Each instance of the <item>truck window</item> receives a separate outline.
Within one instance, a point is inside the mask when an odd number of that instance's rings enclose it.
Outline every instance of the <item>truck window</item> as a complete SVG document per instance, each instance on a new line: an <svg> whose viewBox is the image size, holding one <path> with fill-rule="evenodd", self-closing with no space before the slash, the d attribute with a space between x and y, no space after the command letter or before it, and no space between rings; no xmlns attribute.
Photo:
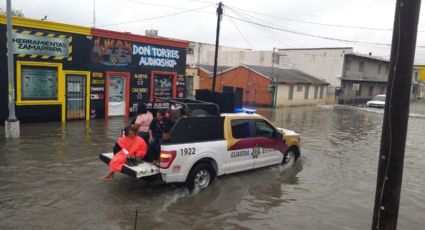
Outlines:
<svg viewBox="0 0 425 230"><path fill-rule="evenodd" d="M273 138L274 136L274 132L275 132L273 127L271 127L271 125L264 121L255 121L255 137L260 137Z"/></svg>
<svg viewBox="0 0 425 230"><path fill-rule="evenodd" d="M250 120L232 120L231 123L232 129L232 133L233 137L239 139L244 138L248 138L252 137L251 128L251 124Z"/></svg>

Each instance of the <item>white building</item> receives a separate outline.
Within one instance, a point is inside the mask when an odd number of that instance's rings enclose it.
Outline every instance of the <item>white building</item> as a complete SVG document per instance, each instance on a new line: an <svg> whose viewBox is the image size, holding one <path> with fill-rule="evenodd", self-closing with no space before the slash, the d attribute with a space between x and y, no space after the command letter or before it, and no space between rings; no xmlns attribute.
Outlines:
<svg viewBox="0 0 425 230"><path fill-rule="evenodd" d="M213 65L214 63L215 49L215 45L213 44L204 43L196 42L191 42L187 50L186 59L187 66L188 65L194 66L199 65ZM223 63L223 58L222 53L225 52L230 52L251 51L248 49L244 49L232 47L223 46L219 46L219 66L222 61Z"/></svg>
<svg viewBox="0 0 425 230"><path fill-rule="evenodd" d="M299 49L279 49L280 66L284 68L290 68L297 69L314 76L329 83L332 87L341 87L341 79L343 71L344 58L345 54L353 53L353 47L336 47L334 48L321 48Z"/></svg>

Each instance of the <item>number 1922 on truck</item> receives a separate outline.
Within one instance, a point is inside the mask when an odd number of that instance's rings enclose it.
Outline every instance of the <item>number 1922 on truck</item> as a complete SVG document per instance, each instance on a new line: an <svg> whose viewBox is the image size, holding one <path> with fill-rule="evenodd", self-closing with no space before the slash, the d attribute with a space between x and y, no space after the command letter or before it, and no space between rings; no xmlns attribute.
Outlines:
<svg viewBox="0 0 425 230"><path fill-rule="evenodd" d="M300 135L293 131L276 127L268 120L259 114L230 113L208 117L183 117L178 120L171 131L169 141L161 145L160 162L159 167L146 162L133 166L124 165L121 172L135 178L150 180L154 178L164 183L185 183L190 190L197 188L201 189L207 187L218 176L255 169L273 165L293 165L300 155ZM105 153L99 156L107 165L114 154Z"/></svg>

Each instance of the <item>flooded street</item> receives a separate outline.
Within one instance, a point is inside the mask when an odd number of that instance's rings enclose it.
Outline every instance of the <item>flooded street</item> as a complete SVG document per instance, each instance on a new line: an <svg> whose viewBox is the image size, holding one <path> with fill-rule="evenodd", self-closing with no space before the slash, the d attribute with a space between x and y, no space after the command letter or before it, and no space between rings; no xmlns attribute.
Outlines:
<svg viewBox="0 0 425 230"><path fill-rule="evenodd" d="M0 133L0 229L134 229L135 209L139 212L138 229L370 229L374 200L383 110L334 106L284 108L277 111L262 109L257 112L273 120L276 125L297 131L301 134L301 158L294 168L284 169L279 166L217 178L211 186L199 193L189 194L184 187L176 185L148 186L119 173L112 182L103 182L99 178L109 170L98 158L99 153L110 151L121 128L126 122L121 119L110 119L108 123L102 120L69 122L65 124L58 123L28 124L21 125L21 139L5 141L3 126ZM398 229L423 229L425 206L425 104L411 106L408 134Z"/></svg>

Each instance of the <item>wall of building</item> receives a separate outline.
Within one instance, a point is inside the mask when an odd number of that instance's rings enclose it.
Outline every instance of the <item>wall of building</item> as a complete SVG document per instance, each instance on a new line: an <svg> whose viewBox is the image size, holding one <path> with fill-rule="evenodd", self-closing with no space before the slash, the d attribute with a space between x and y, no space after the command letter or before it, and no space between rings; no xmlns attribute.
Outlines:
<svg viewBox="0 0 425 230"><path fill-rule="evenodd" d="M387 61L376 60L359 56L346 55L346 57L343 75L341 79L352 79L368 81L374 81L387 82L388 78L389 66L389 62ZM363 63L363 70L361 67L361 63Z"/></svg>
<svg viewBox="0 0 425 230"><path fill-rule="evenodd" d="M242 50L238 51L224 51L219 54L219 59L218 61L219 65L226 66L236 66L244 64L245 65L268 66L272 66L272 58L273 52L271 51L253 51ZM276 68L277 66L279 64L276 64Z"/></svg>
<svg viewBox="0 0 425 230"><path fill-rule="evenodd" d="M198 68L193 68L187 67L185 73L186 77L191 77L193 78L192 85L192 94L190 95L194 95L196 94L196 90L200 88L200 78L198 74ZM186 87L188 87L187 83L186 82Z"/></svg>
<svg viewBox="0 0 425 230"><path fill-rule="evenodd" d="M344 60L344 55L353 52L353 48L347 48L340 48L296 49L279 49L279 66L283 68L291 68L300 70L313 76L329 83L331 87L340 87L340 79L342 76Z"/></svg>
<svg viewBox="0 0 425 230"><path fill-rule="evenodd" d="M235 87L243 88L243 102L247 104L268 105L272 105L273 96L272 92L269 92L269 88L271 81L263 76L251 71L244 67L241 66L225 72L221 74L217 75L216 82L216 92L223 92L223 86L231 87ZM212 89L212 77L205 77L205 73L201 73L201 89Z"/></svg>
<svg viewBox="0 0 425 230"><path fill-rule="evenodd" d="M340 103L345 104L354 104L365 103L369 100L375 96L379 94L385 94L386 92L386 83L378 82L351 81L347 81L343 80L342 83L343 92L340 98L339 99ZM353 84L359 84L359 90L357 91L353 90Z"/></svg>
<svg viewBox="0 0 425 230"><path fill-rule="evenodd" d="M213 65L214 63L215 45L211 44L197 42L193 42L189 44L188 51L186 57L186 61L188 65L193 65L191 66L203 64L209 65ZM236 47L219 46L219 65L221 65L220 63L222 58L225 58L224 53L229 51L236 52L243 51L247 51L247 49L236 48Z"/></svg>
<svg viewBox="0 0 425 230"><path fill-rule="evenodd" d="M386 84L388 79L389 65L388 61L373 57L354 55L346 55L343 74L341 81L342 93L339 98L340 103L349 104L353 104L364 103L378 94L386 94ZM353 90L353 84L359 84L359 90Z"/></svg>
<svg viewBox="0 0 425 230"><path fill-rule="evenodd" d="M292 85L286 84L279 84L277 93L276 104L278 106L298 106L318 104L325 104L327 99L327 86L325 85L319 86L321 85L316 85L296 84ZM290 87L293 87L293 95L292 99L289 98ZM308 96L306 100L305 96L305 92L308 87ZM314 92L317 88L317 94Z"/></svg>

